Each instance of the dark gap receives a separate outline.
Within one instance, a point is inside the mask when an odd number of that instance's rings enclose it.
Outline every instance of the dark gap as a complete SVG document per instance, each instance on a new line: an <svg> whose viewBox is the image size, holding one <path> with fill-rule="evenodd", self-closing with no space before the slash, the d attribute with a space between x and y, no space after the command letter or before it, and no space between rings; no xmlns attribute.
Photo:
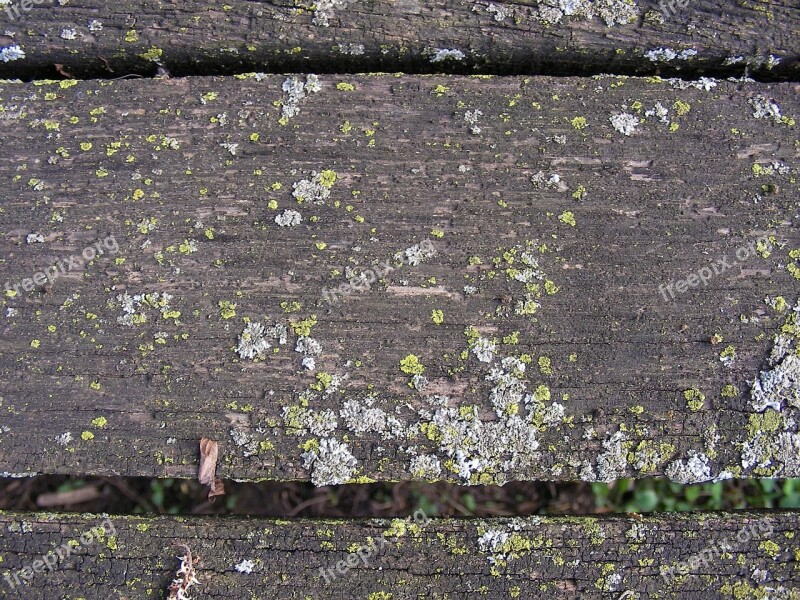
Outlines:
<svg viewBox="0 0 800 600"><path fill-rule="evenodd" d="M318 487L304 481L247 483L225 482L227 494L212 503L206 499L207 489L194 480L117 477L44 475L28 478L0 478L0 510L27 511L57 511L121 514L206 514L286 518L290 517L327 518L404 518L420 508L430 517L488 517L546 515L577 515L743 509L800 508L800 479L733 479L715 483L681 485L662 478L622 479L610 484L578 482L512 482L502 486L463 486L447 483L406 482L359 484Z"/></svg>
<svg viewBox="0 0 800 600"><path fill-rule="evenodd" d="M676 78L691 81L704 77L725 79L748 77L759 82L777 82L800 81L800 59L786 59L773 69L761 68L753 70L737 65L725 65L718 59L699 59L689 64L675 66L649 63L640 57L622 59L598 56L589 61L584 55L537 56L521 55L498 62L468 60L432 64L425 55L409 55L389 57L374 55L344 58L320 51L300 58L286 57L262 61L247 57L220 55L214 57L176 54L162 61L161 66L134 56L107 59L82 57L75 62L55 65L55 60L32 56L24 61L0 63L0 78L17 79L25 81L72 78L80 80L96 79L107 80L122 78L154 78L165 74L172 78L198 76L231 76L246 73L285 74L354 75L368 73L403 73L409 75L480 75L513 76L588 77L601 75Z"/></svg>

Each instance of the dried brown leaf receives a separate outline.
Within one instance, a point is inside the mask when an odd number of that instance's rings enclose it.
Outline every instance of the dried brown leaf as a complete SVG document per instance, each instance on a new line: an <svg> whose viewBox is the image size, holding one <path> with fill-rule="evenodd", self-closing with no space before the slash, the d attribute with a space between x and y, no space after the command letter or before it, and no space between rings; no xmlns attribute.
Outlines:
<svg viewBox="0 0 800 600"><path fill-rule="evenodd" d="M213 501L213 497L225 494L224 487L221 479L216 476L216 468L219 452L219 446L217 442L208 438L202 438L200 441L200 464L198 477L201 484L206 485L210 487L208 498Z"/></svg>

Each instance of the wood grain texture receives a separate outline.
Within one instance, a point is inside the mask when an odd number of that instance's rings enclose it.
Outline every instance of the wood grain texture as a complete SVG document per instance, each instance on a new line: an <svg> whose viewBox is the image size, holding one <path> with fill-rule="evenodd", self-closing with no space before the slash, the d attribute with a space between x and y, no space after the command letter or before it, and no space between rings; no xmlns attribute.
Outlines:
<svg viewBox="0 0 800 600"><path fill-rule="evenodd" d="M732 476L798 476L798 407L788 358L778 370L790 383L773 408L755 405L750 391L783 326L789 353L796 351L794 313L773 298L797 302L798 85L707 82L709 90L661 80L381 76L313 77L287 86L285 76L1 85L6 153L0 159L0 251L3 286L0 349L0 472L81 473L196 477L200 438L220 440L219 477L251 480L309 478L319 485L344 481L442 479L465 483L500 483L516 479L608 480L662 474L685 482ZM60 262L65 268L53 282L24 281ZM362 291L324 295L363 273ZM662 287L686 279L687 292L670 295ZM259 350L256 322L273 331ZM736 253L766 235L772 246ZM719 270L700 285L696 273ZM248 326L254 339L239 346Z"/></svg>
<svg viewBox="0 0 800 600"><path fill-rule="evenodd" d="M58 77L59 71L80 78L113 78L131 74L154 75L160 62L174 75L227 75L249 71L282 72L369 72L382 71L517 74L588 75L604 73L693 77L750 75L765 80L797 80L800 67L797 39L800 28L800 10L793 0L744 1L693 0L680 6L681 0L650 1L610 0L599 2L576 1L571 17L554 8L559 2L481 2L462 0L423 2L415 0L355 2L327 0L313 4L283 1L232 0L223 5L205 0L168 1L136 0L109 2L86 0L59 5L33 5L29 11L22 10L20 0L14 0L3 14L2 46L18 44L26 58L0 63L0 76L27 78ZM646 58L649 51L667 51L654 59ZM593 6L594 17L587 19L586 9ZM441 49L462 54L438 54Z"/></svg>
<svg viewBox="0 0 800 600"><path fill-rule="evenodd" d="M292 521L189 518L0 513L0 585L6 597L95 599L162 597L179 567L180 543L191 548L199 583L189 589L193 598L375 599L408 600L419 598L670 598L683 599L772 597L794 599L800 590L797 532L798 514L742 512L700 515L668 515L633 518L564 517L481 520L429 520L421 513L413 519L350 521ZM48 555L72 540L77 543L73 552L55 563L52 572L44 565L37 574L28 571L29 585L16 585L21 570ZM80 543L81 536L94 530L97 534L91 543Z"/></svg>

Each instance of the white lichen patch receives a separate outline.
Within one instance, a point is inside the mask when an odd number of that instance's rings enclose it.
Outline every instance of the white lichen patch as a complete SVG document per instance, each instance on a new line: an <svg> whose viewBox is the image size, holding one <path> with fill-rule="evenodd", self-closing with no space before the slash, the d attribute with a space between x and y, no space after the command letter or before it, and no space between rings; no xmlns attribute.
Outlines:
<svg viewBox="0 0 800 600"><path fill-rule="evenodd" d="M780 106L773 100L767 98L760 94L758 94L747 100L753 109L753 117L757 119L769 119L779 123L782 121L782 116Z"/></svg>
<svg viewBox="0 0 800 600"><path fill-rule="evenodd" d="M618 132L626 136L632 135L636 130L640 120L635 115L624 112L613 115L609 119L613 128Z"/></svg>
<svg viewBox="0 0 800 600"><path fill-rule="evenodd" d="M473 110L467 110L464 114L464 119L470 127L470 131L473 135L477 135L481 133L482 129L478 124L480 117L484 114L478 108Z"/></svg>
<svg viewBox="0 0 800 600"><path fill-rule="evenodd" d="M401 252L395 253L394 258L396 261L407 264L411 266L417 266L426 260L437 255L437 251L433 244L427 239L422 242L414 245L407 248Z"/></svg>
<svg viewBox="0 0 800 600"><path fill-rule="evenodd" d="M282 89L285 94L281 108L282 118L284 123L290 118L296 116L299 112L300 103L310 94L316 93L321 90L321 85L317 75L311 74L306 76L305 80L295 76L286 79L282 85Z"/></svg>
<svg viewBox="0 0 800 600"><path fill-rule="evenodd" d="M704 90L705 91L709 91L716 87L718 83L716 79L705 77L700 77L697 81L674 78L669 78L662 81L670 85L674 88L683 90L691 88Z"/></svg>
<svg viewBox="0 0 800 600"><path fill-rule="evenodd" d="M741 464L744 470L754 469L766 470L763 474L772 477L800 477L800 434L785 431L776 435L766 432L759 432L753 439L743 443Z"/></svg>
<svg viewBox="0 0 800 600"><path fill-rule="evenodd" d="M509 16L508 9L502 6L498 6L491 2L485 9L487 13L494 15L494 20L498 22L502 22Z"/></svg>
<svg viewBox="0 0 800 600"><path fill-rule="evenodd" d="M25 53L18 44L13 44L6 47L0 48L0 59L4 62L8 62L18 60L25 58Z"/></svg>
<svg viewBox="0 0 800 600"><path fill-rule="evenodd" d="M705 455L691 449L688 454L688 460L679 459L669 464L665 470L665 475L670 479L678 483L685 484L701 483L712 480L711 469L709 458Z"/></svg>
<svg viewBox="0 0 800 600"><path fill-rule="evenodd" d="M358 43L345 43L343 44L338 44L333 48L337 51L342 54L356 56L365 54L365 45Z"/></svg>
<svg viewBox="0 0 800 600"><path fill-rule="evenodd" d="M302 221L302 215L297 210L288 209L275 216L274 220L276 224L282 227L291 227L299 225Z"/></svg>
<svg viewBox="0 0 800 600"><path fill-rule="evenodd" d="M338 176L334 171L327 169L320 172L312 171L310 179L303 179L293 183L293 188L292 195L298 203L309 202L316 204L324 204L325 200L330 197L331 189L336 181Z"/></svg>
<svg viewBox="0 0 800 600"><path fill-rule="evenodd" d="M479 418L476 406L456 408L448 406L449 398L442 396L434 396L427 399L434 410L423 408L418 412L421 418L420 429L427 437L437 443L439 451L447 456L446 468L455 474L466 483L494 483L500 485L506 482L508 472L531 469L538 457L536 451L539 445L536 439L538 429L516 414L492 421L484 421Z"/></svg>
<svg viewBox="0 0 800 600"><path fill-rule="evenodd" d="M236 351L242 359L249 359L264 358L266 352L271 346L270 342L266 339L264 325L257 322L251 322L246 324L245 328L239 338L238 346Z"/></svg>
<svg viewBox="0 0 800 600"><path fill-rule="evenodd" d="M533 541L518 532L523 528L517 523L513 521L507 525L507 530L496 528L487 529L484 525L478 526L478 535L477 544L480 552L488 555L487 561L492 567L492 574L499 575L495 568L505 566L509 560L518 558L531 552L534 546Z"/></svg>
<svg viewBox="0 0 800 600"><path fill-rule="evenodd" d="M456 49L436 48L433 52L430 59L430 63L436 63L448 60L452 60L459 61L463 60L466 56L461 50Z"/></svg>
<svg viewBox="0 0 800 600"><path fill-rule="evenodd" d="M639 13L638 8L634 0L541 0L537 8L537 18L546 24L556 24L566 17L577 19L591 19L597 15L608 27L627 24L635 20Z"/></svg>
<svg viewBox="0 0 800 600"><path fill-rule="evenodd" d="M117 322L122 325L129 326L139 325L148 321L148 310L152 310L159 311L163 319L167 319L172 318L176 320L180 316L180 312L174 310L170 304L173 296L165 292L159 292L131 295L126 292L118 295L116 299L124 315L117 317ZM113 305L113 301L108 303Z"/></svg>
<svg viewBox="0 0 800 600"><path fill-rule="evenodd" d="M248 457L256 455L259 450L259 442L252 433L240 427L234 427L229 432L232 442L243 451L243 456Z"/></svg>
<svg viewBox="0 0 800 600"><path fill-rule="evenodd" d="M560 192L564 192L568 190L568 187L559 174L555 173L546 174L545 172L541 170L531 176L531 182L535 188L539 189L544 188L554 189Z"/></svg>
<svg viewBox="0 0 800 600"><path fill-rule="evenodd" d="M665 124L669 124L670 120L668 115L670 111L659 102L656 102L653 108L645 111L645 117L649 118L653 117L657 118L660 122Z"/></svg>
<svg viewBox="0 0 800 600"><path fill-rule="evenodd" d="M362 402L350 399L344 402L343 408L339 411L339 416L343 419L345 427L357 435L362 435L368 433L376 433L381 435L382 439L401 438L406 435L406 427L395 417L390 415L380 408L374 406L374 398L368 397Z"/></svg>
<svg viewBox="0 0 800 600"><path fill-rule="evenodd" d="M486 338L479 337L471 348L473 354L480 362L489 363L493 361L497 350L497 344Z"/></svg>
<svg viewBox="0 0 800 600"><path fill-rule="evenodd" d="M583 481L599 481L608 483L625 476L628 470L628 449L631 444L627 442L624 432L620 430L608 437L602 444L604 452L597 456L596 470L588 463L584 464L580 476Z"/></svg>
<svg viewBox="0 0 800 600"><path fill-rule="evenodd" d="M318 0L314 5L314 15L312 21L316 26L329 27L330 25L330 20L334 17L336 9L346 7L350 0Z"/></svg>
<svg viewBox="0 0 800 600"><path fill-rule="evenodd" d="M234 157L237 153L239 144L237 143L233 143L225 142L220 144L221 147L225 149Z"/></svg>
<svg viewBox="0 0 800 600"><path fill-rule="evenodd" d="M676 51L670 48L658 48L649 50L644 53L644 57L653 62L669 62L677 60L681 61L685 61L697 55L698 53L696 49L685 49L680 51Z"/></svg>
<svg viewBox="0 0 800 600"><path fill-rule="evenodd" d="M66 432L55 437L58 444L66 447L73 439L71 432Z"/></svg>
<svg viewBox="0 0 800 600"><path fill-rule="evenodd" d="M753 383L751 390L751 405L754 411L760 413L769 408L779 411L786 405L800 409L800 358L796 353L797 342L800 337L800 301L798 301L789 314L782 331L775 336L772 350L768 359L769 369L761 371L758 377Z"/></svg>
<svg viewBox="0 0 800 600"><path fill-rule="evenodd" d="M409 467L409 471L413 477L428 480L437 480L441 474L442 470L441 464L438 458L432 455L419 455L412 458Z"/></svg>
<svg viewBox="0 0 800 600"><path fill-rule="evenodd" d="M524 400L526 392L526 386L523 379L526 365L514 357L507 357L502 360L500 366L494 366L488 375L486 375L486 380L495 384L490 393L490 400L498 416L502 417L518 410L520 403ZM491 362L494 356L493 350L488 359L482 362Z"/></svg>
<svg viewBox="0 0 800 600"><path fill-rule="evenodd" d="M357 465L357 461L351 453L346 445L332 438L325 438L320 441L318 448L304 452L301 456L304 460L304 469L311 471L311 480L314 485L319 486L344 484L350 479Z"/></svg>
<svg viewBox="0 0 800 600"><path fill-rule="evenodd" d="M286 344L288 339L288 330L285 325L278 323L270 327L266 327L261 323L252 321L247 323L239 337L238 345L236 351L242 359L265 359L268 350L272 347L270 340L276 341L281 345Z"/></svg>
<svg viewBox="0 0 800 600"><path fill-rule="evenodd" d="M244 559L234 567L238 573L251 574L256 565L252 560L248 559Z"/></svg>
<svg viewBox="0 0 800 600"><path fill-rule="evenodd" d="M317 356L321 354L322 350L321 344L314 338L307 336L300 336L296 342L295 351L308 356Z"/></svg>

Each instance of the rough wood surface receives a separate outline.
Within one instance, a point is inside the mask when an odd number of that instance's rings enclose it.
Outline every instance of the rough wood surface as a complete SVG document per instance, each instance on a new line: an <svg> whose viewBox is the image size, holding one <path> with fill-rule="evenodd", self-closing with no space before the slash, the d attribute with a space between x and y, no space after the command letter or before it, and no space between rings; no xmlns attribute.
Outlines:
<svg viewBox="0 0 800 600"><path fill-rule="evenodd" d="M22 0L12 0L1 15L4 24L0 45L8 47L15 43L26 55L24 59L0 63L0 76L25 78L57 77L59 71L80 78L98 77L113 78L130 74L154 75L160 62L174 75L220 75L248 71L285 72L365 72L384 71L519 74L593 75L599 73L698 76L740 76L747 73L761 79L797 79L800 67L797 40L800 29L800 10L795 0L691 0L637 1L633 0L492 2L457 0L426 2L415 0L355 2L336 0L309 2L234 0L221 4L207 0L160 1L140 0L109 2L97 0L72 1L63 5L26 0L29 11L22 9ZM571 16L555 7L573 6Z"/></svg>
<svg viewBox="0 0 800 600"><path fill-rule="evenodd" d="M352 521L291 521L194 518L27 514L0 513L0 588L4 597L90 599L163 597L181 563L176 557L186 552L175 545L186 544L191 551L198 583L188 590L194 598L238 598L411 600L418 598L608 598L643 599L766 598L795 599L800 597L800 546L796 537L800 519L797 513L764 513L746 512L602 519L579 517L480 520L429 520L421 512L411 519ZM93 542L81 537L94 531ZM69 554L60 546L72 543ZM46 557L53 565L52 572L44 562Z"/></svg>
<svg viewBox="0 0 800 600"><path fill-rule="evenodd" d="M197 473L199 439L220 440L219 476L240 479L311 478L316 484L413 478L487 484L516 479L601 479L662 474L684 483L733 476L800 476L796 326L800 247L798 232L798 84L697 83L623 78L559 79L383 76L310 78L258 77L1 85L0 93L6 149L0 161L0 252L3 280L0 351L0 471L194 477ZM331 291L362 275L361 292ZM766 394L751 394L751 385L761 372ZM36 272L57 274L52 284Z"/></svg>

